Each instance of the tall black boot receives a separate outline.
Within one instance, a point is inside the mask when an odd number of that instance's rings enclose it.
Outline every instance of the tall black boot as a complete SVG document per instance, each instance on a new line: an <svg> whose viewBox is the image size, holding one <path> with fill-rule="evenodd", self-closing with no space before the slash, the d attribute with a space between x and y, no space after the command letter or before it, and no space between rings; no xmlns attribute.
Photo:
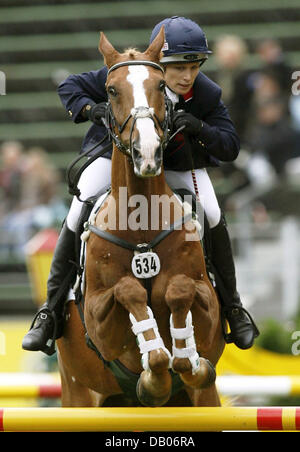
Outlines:
<svg viewBox="0 0 300 452"><path fill-rule="evenodd" d="M221 295L222 311L230 326L230 333L225 332L225 339L227 343L234 342L236 346L242 349L247 349L252 346L255 338L259 335L259 331L250 315L242 305L236 286L236 275L230 239L225 219L223 215L218 225L210 230L211 238L211 253L212 262L216 270L217 287Z"/></svg>
<svg viewBox="0 0 300 452"><path fill-rule="evenodd" d="M42 351L51 356L55 351L55 339L61 336L62 332L64 303L69 289L76 274L76 266L70 262L75 260L75 233L68 229L65 221L60 234L56 246L47 283L47 301L36 314L29 331L25 336L22 343L22 348L31 351Z"/></svg>

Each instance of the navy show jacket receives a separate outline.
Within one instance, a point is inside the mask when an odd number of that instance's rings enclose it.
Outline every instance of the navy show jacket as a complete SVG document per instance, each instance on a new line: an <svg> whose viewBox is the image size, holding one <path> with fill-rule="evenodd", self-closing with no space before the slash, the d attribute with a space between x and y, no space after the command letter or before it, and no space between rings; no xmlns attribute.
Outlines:
<svg viewBox="0 0 300 452"><path fill-rule="evenodd" d="M197 140L190 137L184 136L183 143L179 146L180 137L176 136L168 145L164 152L164 168L182 171L194 168L200 168L217 165L218 161L231 162L237 158L240 147L240 142L226 107L221 99L221 88L200 71L193 85L193 97L187 102L179 95L180 100L176 107L189 112L203 122L202 134L200 138L202 144ZM58 86L58 93L62 102L70 117L76 124L87 120L81 114L82 108L92 101L99 103L108 101L105 85L107 76L107 69L105 65L102 69L79 74L71 75ZM96 145L107 133L106 127L92 124L83 140L81 152L84 152ZM111 150L103 156L111 159Z"/></svg>

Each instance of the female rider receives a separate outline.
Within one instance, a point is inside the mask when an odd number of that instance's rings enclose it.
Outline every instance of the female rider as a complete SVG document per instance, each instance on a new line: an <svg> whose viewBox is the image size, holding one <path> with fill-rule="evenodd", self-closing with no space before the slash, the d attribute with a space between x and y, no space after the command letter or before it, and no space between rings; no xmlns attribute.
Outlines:
<svg viewBox="0 0 300 452"><path fill-rule="evenodd" d="M227 227L205 167L213 166L220 161L231 162L239 155L239 140L227 110L221 99L221 88L199 70L210 54L205 36L201 28L194 22L187 18L175 16L164 20L154 27L150 40L152 42L163 24L165 29L165 40L161 61L165 71L166 93L174 105L174 131L185 125L184 134L177 134L164 151L164 166L167 183L174 189L186 188L195 193L194 183L191 170L194 169L196 183L205 202L203 206L209 224L212 247L212 260L225 288L222 295L222 309L231 329L230 335L225 335L227 342L234 342L239 348L246 349L252 346L255 338L259 333L253 321L242 305L236 286L235 269ZM76 226L81 212L82 204L75 196L61 231L55 250L47 286L47 300L38 313L29 331L23 340L22 347L27 350L41 350L48 354L55 353L54 342L62 333L62 314L66 293L57 296L58 291L70 269L70 261L74 261L75 235ZM107 95L105 87L107 75L107 66L99 70L70 76L59 85L58 92L62 102L73 121L77 124L91 119L93 123L83 141L82 152L94 146L105 136L106 130L102 120L105 114ZM111 169L111 151L95 160L82 174L78 185L81 192L81 199L89 198L99 192L101 188L110 183Z"/></svg>

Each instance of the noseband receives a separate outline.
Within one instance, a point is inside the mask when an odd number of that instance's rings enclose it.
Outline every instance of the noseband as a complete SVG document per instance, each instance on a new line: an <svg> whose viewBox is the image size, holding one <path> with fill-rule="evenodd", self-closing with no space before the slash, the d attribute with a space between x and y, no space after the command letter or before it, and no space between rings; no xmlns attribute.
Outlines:
<svg viewBox="0 0 300 452"><path fill-rule="evenodd" d="M110 101L107 103L107 107L105 119L105 124L115 145L121 152L130 157L132 156L133 145L132 138L135 125L137 119L148 118L152 120L157 131L157 123L163 132L163 137L161 141L161 145L164 149L167 145L169 141L169 136L172 112L172 104L165 94L165 117L162 123L155 113L154 108L142 106L131 109L130 113L126 118L122 124L118 123L114 115ZM127 61L118 63L112 66L108 71L108 75L113 71L121 67L139 65L149 66L159 70L164 73L163 68L158 64L151 61L135 60L133 61ZM129 149L122 143L120 136L131 118L133 119L130 130L130 142ZM117 129L119 134L114 131Z"/></svg>

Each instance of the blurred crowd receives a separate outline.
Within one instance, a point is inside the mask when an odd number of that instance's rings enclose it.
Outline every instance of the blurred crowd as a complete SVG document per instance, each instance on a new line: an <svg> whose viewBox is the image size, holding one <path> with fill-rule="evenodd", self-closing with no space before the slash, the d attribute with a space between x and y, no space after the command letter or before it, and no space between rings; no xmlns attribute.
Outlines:
<svg viewBox="0 0 300 452"><path fill-rule="evenodd" d="M46 151L41 148L24 149L20 142L3 142L0 148L0 256L2 260L10 258L24 259L26 243L40 229L57 226L64 219L66 212L66 208L60 197L59 191L60 173L51 165Z"/></svg>
<svg viewBox="0 0 300 452"><path fill-rule="evenodd" d="M230 188L232 192L251 185L270 186L287 179L290 175L300 171L300 96L292 94L292 70L279 43L273 39L261 40L250 56L246 43L239 37L232 35L220 36L215 44L214 53L217 63L217 68L215 80L222 88L224 101L234 122L241 140L241 155L233 165L225 165L218 171L222 178L230 177L236 184ZM260 59L259 70L250 70L248 64L252 57Z"/></svg>

